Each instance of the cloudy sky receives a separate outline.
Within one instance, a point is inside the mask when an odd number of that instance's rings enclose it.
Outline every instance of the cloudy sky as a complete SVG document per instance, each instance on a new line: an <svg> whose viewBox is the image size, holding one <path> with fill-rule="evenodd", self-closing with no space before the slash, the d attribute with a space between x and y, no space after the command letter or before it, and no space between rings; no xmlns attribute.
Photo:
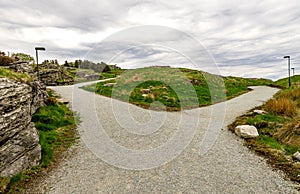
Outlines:
<svg viewBox="0 0 300 194"><path fill-rule="evenodd" d="M250 1L240 0L176 0L172 1L158 0L83 0L41 0L37 1L27 0L0 0L0 50L7 52L23 52L34 55L34 46L44 46L48 50L40 53L41 59L58 59L62 64L65 60L72 61L79 58L115 63L122 67L129 68L150 65L164 65L179 66L203 69L212 72L218 72L223 75L230 75L250 77L262 77L276 79L287 76L287 62L283 59L283 55L290 55L292 59L292 65L296 70L296 74L300 73L300 4L298 0L254 0Z"/></svg>

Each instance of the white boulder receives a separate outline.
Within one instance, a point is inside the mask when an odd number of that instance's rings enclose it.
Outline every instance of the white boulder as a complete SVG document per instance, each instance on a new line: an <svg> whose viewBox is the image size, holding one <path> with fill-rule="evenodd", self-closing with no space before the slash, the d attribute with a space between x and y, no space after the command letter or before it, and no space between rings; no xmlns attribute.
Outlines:
<svg viewBox="0 0 300 194"><path fill-rule="evenodd" d="M298 160L300 160L300 152L298 151L292 155Z"/></svg>
<svg viewBox="0 0 300 194"><path fill-rule="evenodd" d="M263 115L263 114L267 114L267 112L263 110L254 110L253 112L256 114Z"/></svg>
<svg viewBox="0 0 300 194"><path fill-rule="evenodd" d="M237 136L248 139L249 138L254 138L259 136L257 129L255 126L247 125L240 125L235 128L235 132Z"/></svg>

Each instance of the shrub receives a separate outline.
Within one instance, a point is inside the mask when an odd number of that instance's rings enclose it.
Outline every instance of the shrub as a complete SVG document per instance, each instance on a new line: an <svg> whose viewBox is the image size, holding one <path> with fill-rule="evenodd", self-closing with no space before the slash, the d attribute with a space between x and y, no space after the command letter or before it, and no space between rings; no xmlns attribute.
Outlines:
<svg viewBox="0 0 300 194"><path fill-rule="evenodd" d="M0 56L0 66L6 66L13 62L13 59L7 56Z"/></svg>
<svg viewBox="0 0 300 194"><path fill-rule="evenodd" d="M266 111L267 111L276 115L282 115L290 117L295 116L297 113L297 105L293 100L286 98L281 97L277 99L272 99L267 102L266 101L265 107Z"/></svg>

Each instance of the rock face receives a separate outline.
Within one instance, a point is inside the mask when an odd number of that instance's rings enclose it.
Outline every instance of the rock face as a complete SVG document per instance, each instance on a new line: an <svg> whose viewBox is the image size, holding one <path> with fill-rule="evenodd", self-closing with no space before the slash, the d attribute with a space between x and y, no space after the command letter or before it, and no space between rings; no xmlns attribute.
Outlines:
<svg viewBox="0 0 300 194"><path fill-rule="evenodd" d="M0 176L10 176L39 164L41 157L41 148L39 144L39 134L31 120L32 114L36 111L39 106L44 105L45 100L47 97L45 87L38 82L33 82L29 84L21 83L17 83L4 78L0 78Z"/></svg>
<svg viewBox="0 0 300 194"><path fill-rule="evenodd" d="M256 128L256 127L249 125L240 125L235 128L235 132L239 137L246 138L246 139L249 138L254 138L259 136L258 132Z"/></svg>
<svg viewBox="0 0 300 194"><path fill-rule="evenodd" d="M33 66L28 63L29 62L24 61L26 62L22 61L18 61L16 62L15 62L11 64L10 64L9 68L14 70L16 72L23 73L34 74L34 72L32 67Z"/></svg>

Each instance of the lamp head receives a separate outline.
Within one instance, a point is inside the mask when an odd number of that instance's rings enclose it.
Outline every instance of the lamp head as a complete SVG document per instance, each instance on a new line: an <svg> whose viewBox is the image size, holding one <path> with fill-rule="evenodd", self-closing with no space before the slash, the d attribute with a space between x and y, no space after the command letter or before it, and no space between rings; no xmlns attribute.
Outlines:
<svg viewBox="0 0 300 194"><path fill-rule="evenodd" d="M39 50L43 51L47 50L43 47L35 47L35 50Z"/></svg>

